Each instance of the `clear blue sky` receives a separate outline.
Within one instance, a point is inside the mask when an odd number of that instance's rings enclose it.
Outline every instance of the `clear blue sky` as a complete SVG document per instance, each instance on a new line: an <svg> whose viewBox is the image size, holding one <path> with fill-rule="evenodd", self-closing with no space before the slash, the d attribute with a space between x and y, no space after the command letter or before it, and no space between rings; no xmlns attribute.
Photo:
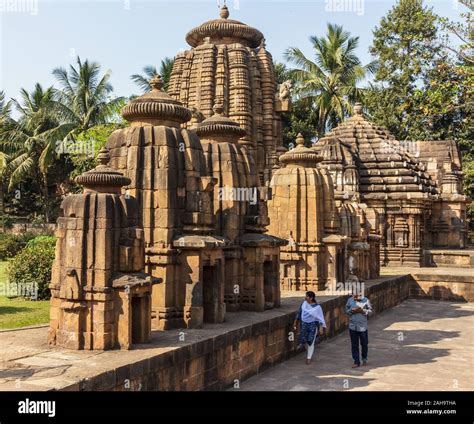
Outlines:
<svg viewBox="0 0 474 424"><path fill-rule="evenodd" d="M184 38L187 31L205 21L218 17L218 0L178 1L148 0L88 0L80 1L58 0L39 0L37 8L25 13L0 11L0 90L5 90L8 97L16 97L21 86L31 90L37 81L46 86L54 84L51 72L54 67L67 66L74 61L75 55L99 62L104 70L112 70L112 83L117 95L128 96L139 91L129 76L140 71L147 64L158 65L162 57L175 55L178 51L188 48ZM352 2L352 6L363 3L363 13L326 11L328 0L285 1L247 0L227 0L231 18L236 19L255 27L263 32L267 41L267 47L275 59L283 62L283 51L290 46L299 46L306 54L312 55L308 39L309 35L324 35L327 22L340 24L352 34L360 37L359 56L365 64L370 58L368 50L372 40L372 30L393 5L395 0L341 0ZM454 0L426 0L427 5L433 6L435 12L442 16L457 20L465 7Z"/></svg>

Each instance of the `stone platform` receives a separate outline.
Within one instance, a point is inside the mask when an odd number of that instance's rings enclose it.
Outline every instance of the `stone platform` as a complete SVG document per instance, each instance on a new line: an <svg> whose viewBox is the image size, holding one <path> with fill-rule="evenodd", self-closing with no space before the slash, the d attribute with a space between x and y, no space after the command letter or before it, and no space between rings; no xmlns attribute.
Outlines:
<svg viewBox="0 0 474 424"><path fill-rule="evenodd" d="M292 322L305 293L287 292L283 294L282 307L260 313L252 312L228 313L224 324L207 324L204 329L153 332L151 343L136 346L130 351L74 351L46 345L48 327L4 332L0 333L0 390L23 390L36 391L61 390L223 390L296 354L297 343L292 334ZM365 283L365 291L370 297L376 314L397 304L408 298L410 279L408 275L385 277ZM348 325L343 310L348 295L329 296L319 293L318 298L324 310L330 337L342 332Z"/></svg>
<svg viewBox="0 0 474 424"><path fill-rule="evenodd" d="M429 267L418 268L400 267L381 267L381 274L386 276L403 274L408 273L410 276L410 297L415 298L423 298L437 300L455 301L474 302L474 268Z"/></svg>
<svg viewBox="0 0 474 424"><path fill-rule="evenodd" d="M474 268L474 247L470 247L466 249L432 249L423 251L424 259L424 263L432 267L442 267L465 268Z"/></svg>
<svg viewBox="0 0 474 424"><path fill-rule="evenodd" d="M222 390L239 384L246 379L298 354L292 328L295 313L304 296L304 292L282 292L282 307L260 313L252 312L228 313L224 324L206 324L205 329L160 331L153 332L151 343L135 346L130 351L73 351L47 345L47 327L0 332L0 390L28 390L35 391L58 390ZM434 268L382 268L384 276L379 279L365 282L365 292L370 298L376 314L399 304L410 297L464 301L471 300L474 286L471 270ZM342 312L348 295L327 296L328 292L320 292L317 297L324 310L330 339L347 329L347 319ZM439 314L444 314L442 305Z"/></svg>
<svg viewBox="0 0 474 424"><path fill-rule="evenodd" d="M471 365L474 360L474 304L445 301L409 299L369 321L369 365L352 370L349 334L345 332L326 342L320 343L316 348L313 362L309 367L305 363L305 354L300 354L260 374L253 376L241 384L239 390L262 391L418 391L474 391L474 369Z"/></svg>

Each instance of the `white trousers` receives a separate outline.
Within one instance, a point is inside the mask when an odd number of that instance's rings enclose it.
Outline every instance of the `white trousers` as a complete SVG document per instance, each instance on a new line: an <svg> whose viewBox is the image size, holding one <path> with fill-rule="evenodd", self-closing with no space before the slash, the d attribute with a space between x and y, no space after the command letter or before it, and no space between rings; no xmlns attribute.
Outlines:
<svg viewBox="0 0 474 424"><path fill-rule="evenodd" d="M306 342L305 347L307 351L307 359L312 359L312 357L314 352L316 341L317 334L318 332L316 331L314 339L311 345L309 346Z"/></svg>

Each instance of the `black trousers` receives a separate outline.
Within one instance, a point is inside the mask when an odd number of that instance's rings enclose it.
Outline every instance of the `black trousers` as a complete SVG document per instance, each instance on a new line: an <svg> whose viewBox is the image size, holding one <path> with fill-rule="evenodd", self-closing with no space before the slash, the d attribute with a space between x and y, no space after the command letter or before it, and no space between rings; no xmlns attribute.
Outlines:
<svg viewBox="0 0 474 424"><path fill-rule="evenodd" d="M353 330L349 330L351 342L352 354L353 359L355 364L360 365L360 357L359 342L362 349L362 360L367 360L368 356L368 330L362 332Z"/></svg>

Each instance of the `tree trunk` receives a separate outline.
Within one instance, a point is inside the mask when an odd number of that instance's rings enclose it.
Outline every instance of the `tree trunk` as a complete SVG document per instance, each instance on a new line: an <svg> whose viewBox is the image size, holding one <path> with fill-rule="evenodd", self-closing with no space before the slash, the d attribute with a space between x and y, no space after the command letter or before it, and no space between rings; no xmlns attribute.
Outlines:
<svg viewBox="0 0 474 424"><path fill-rule="evenodd" d="M0 214L4 215L4 196L3 183L3 179L4 178L0 177Z"/></svg>
<svg viewBox="0 0 474 424"><path fill-rule="evenodd" d="M5 211L4 208L4 196L3 183L3 179L4 178L0 177L0 215L3 216L4 216ZM3 233L7 232L6 231L5 225L5 221L4 219L2 227Z"/></svg>
<svg viewBox="0 0 474 424"><path fill-rule="evenodd" d="M48 224L50 222L49 213L49 203L48 182L47 175L46 173L42 173L43 185L44 205L45 205L44 209L44 213L45 221Z"/></svg>

